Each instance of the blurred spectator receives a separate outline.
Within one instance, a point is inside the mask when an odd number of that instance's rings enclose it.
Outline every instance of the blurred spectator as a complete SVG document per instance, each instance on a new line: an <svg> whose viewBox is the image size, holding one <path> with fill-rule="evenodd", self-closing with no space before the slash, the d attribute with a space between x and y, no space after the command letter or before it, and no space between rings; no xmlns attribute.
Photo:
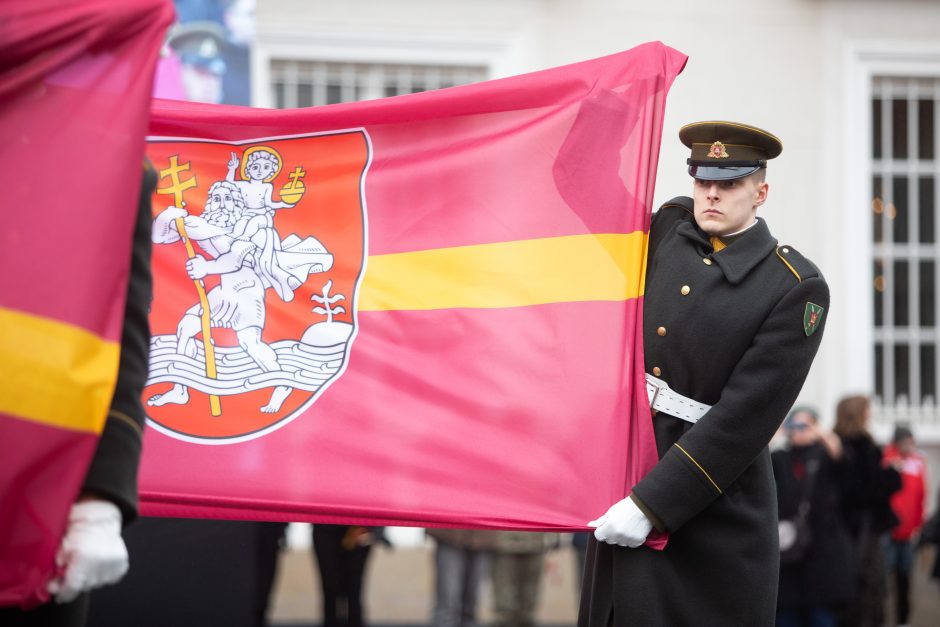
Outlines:
<svg viewBox="0 0 940 627"><path fill-rule="evenodd" d="M206 21L175 25L168 34L167 43L180 59L180 75L186 98L192 101L217 104L223 102L223 79L226 72L226 65L223 55L222 47L225 41L225 30L220 24Z"/></svg>
<svg viewBox="0 0 940 627"><path fill-rule="evenodd" d="M781 521L781 560L777 618L777 627L834 627L836 623L835 609L852 598L855 580L852 573L846 573L846 564L850 563L851 545L842 521L840 491L842 464L842 448L838 437L819 428L816 414L812 409L793 409L784 423L785 445L771 454L777 490L779 514Z"/></svg>
<svg viewBox="0 0 940 627"><path fill-rule="evenodd" d="M934 511L924 524L918 542L919 548L923 548L929 544L935 545L934 563L931 572L931 577L940 580L940 491L938 491L937 498L937 506Z"/></svg>
<svg viewBox="0 0 940 627"><path fill-rule="evenodd" d="M881 452L868 431L870 416L870 401L865 395L842 398L838 405L834 431L841 438L844 453L843 514L852 542L854 553L853 561L858 574L854 598L839 616L839 624L845 627L879 627L883 621L883 606L885 595L885 576L882 537L899 522L890 507L890 495L900 488L900 477L893 468L883 468L881 461Z"/></svg>
<svg viewBox="0 0 940 627"><path fill-rule="evenodd" d="M895 469L901 476L901 489L892 495L890 501L892 509L899 521L884 542L886 566L889 576L893 573L896 582L895 597L896 620L900 627L907 625L910 611L910 578L914 553L912 539L923 524L926 492L926 465L924 459L915 449L913 434L908 427L897 425L892 441L885 449L883 460L884 465Z"/></svg>
<svg viewBox="0 0 940 627"><path fill-rule="evenodd" d="M384 528L370 528L358 526L315 524L312 531L313 547L319 569L323 596L323 627L361 627L365 624L362 603L363 579L366 564L372 545L384 539Z"/></svg>
<svg viewBox="0 0 940 627"><path fill-rule="evenodd" d="M179 22L168 32L167 43L175 59L164 55L156 86L161 97L175 98L204 102L243 105L251 105L250 55L255 36L256 0L175 0ZM181 85L182 91L173 96L173 84Z"/></svg>
<svg viewBox="0 0 940 627"><path fill-rule="evenodd" d="M426 531L436 542L435 555L435 599L431 624L435 627L475 627L478 596L480 583L496 539L497 532L482 530L467 530L434 528Z"/></svg>
<svg viewBox="0 0 940 627"><path fill-rule="evenodd" d="M493 624L497 627L535 627L534 614L537 603L542 571L546 552L559 546L559 537L558 533L545 533L514 531L496 532L492 568L492 578L495 620Z"/></svg>

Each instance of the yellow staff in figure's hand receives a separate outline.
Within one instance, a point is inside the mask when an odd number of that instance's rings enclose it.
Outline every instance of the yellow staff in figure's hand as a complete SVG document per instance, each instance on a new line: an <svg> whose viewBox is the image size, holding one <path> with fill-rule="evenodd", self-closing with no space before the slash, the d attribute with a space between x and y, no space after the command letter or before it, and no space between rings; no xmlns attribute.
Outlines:
<svg viewBox="0 0 940 627"><path fill-rule="evenodd" d="M169 159L169 167L160 171L160 178L170 178L170 185L156 188L157 194L174 194L174 206L182 208L186 206L183 197L184 190L196 187L196 177L192 176L185 180L181 180L180 173L190 169L191 164L187 162L183 164L178 163L178 155L172 155ZM217 375L214 351L214 347L211 340L210 311L205 287L201 279L193 279L202 310L201 318L202 338L204 348L206 373L207 377L211 379L216 379ZM186 248L188 258L192 259L197 256L191 241L186 232L183 216L175 219L177 230ZM221 415L221 407L220 398L215 395L209 395L211 415L216 417Z"/></svg>

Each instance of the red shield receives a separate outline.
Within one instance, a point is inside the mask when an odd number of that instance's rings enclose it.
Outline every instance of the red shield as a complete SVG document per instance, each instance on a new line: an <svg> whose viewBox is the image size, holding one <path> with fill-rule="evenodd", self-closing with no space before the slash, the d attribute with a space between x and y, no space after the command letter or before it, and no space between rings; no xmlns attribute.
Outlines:
<svg viewBox="0 0 940 627"><path fill-rule="evenodd" d="M366 254L364 180L372 156L369 139L364 129L297 137L260 139L237 143L150 137L147 152L161 179L153 199L153 258L154 297L150 317L152 335L150 370L143 397L150 425L167 435L192 442L212 444L242 441L269 433L299 416L344 371L356 330L356 296Z"/></svg>

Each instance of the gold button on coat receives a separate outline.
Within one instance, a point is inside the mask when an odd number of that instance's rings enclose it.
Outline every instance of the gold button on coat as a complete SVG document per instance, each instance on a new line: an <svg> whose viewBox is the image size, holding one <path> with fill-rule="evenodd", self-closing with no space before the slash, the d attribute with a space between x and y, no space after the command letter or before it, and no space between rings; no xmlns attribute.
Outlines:
<svg viewBox="0 0 940 627"><path fill-rule="evenodd" d="M666 328L661 326L659 328L658 326L657 332L659 336L665 336L666 334Z"/></svg>
<svg viewBox="0 0 940 627"><path fill-rule="evenodd" d="M713 263L711 259L709 258L703 258L703 263L710 266Z"/></svg>
<svg viewBox="0 0 940 627"><path fill-rule="evenodd" d="M680 290L681 294L683 295L687 295L690 293L691 289L688 285L683 285Z"/></svg>
<svg viewBox="0 0 940 627"><path fill-rule="evenodd" d="M661 374L661 369L658 367L654 367L652 370L652 374L655 376L659 377Z"/></svg>

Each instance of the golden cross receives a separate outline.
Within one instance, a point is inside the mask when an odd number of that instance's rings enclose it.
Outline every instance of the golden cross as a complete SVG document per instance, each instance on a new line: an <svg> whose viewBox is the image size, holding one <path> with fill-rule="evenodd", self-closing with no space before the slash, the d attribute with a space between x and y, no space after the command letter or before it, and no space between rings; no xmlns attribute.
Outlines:
<svg viewBox="0 0 940 627"><path fill-rule="evenodd" d="M186 171L190 170L191 163L187 162L183 164L178 163L179 154L169 156L169 167L159 171L161 179L169 177L171 181L171 185L164 187L158 187L156 191L159 194L174 194L174 206L179 207L183 207L183 192L188 189L196 187L197 183L195 175L185 180L180 180L180 173Z"/></svg>
<svg viewBox="0 0 940 627"><path fill-rule="evenodd" d="M183 191L198 186L195 175L185 180L180 180L180 173L190 170L191 162L178 164L179 154L169 156L169 167L159 171L161 179L170 177L171 185L156 189L158 194L174 194L174 206L184 208L183 197ZM202 340L205 352L207 377L213 379L217 378L214 348L211 338L211 330L210 309L204 284L201 279L194 279L194 283L202 310L201 316ZM175 219L176 228L185 247L189 258L194 258L196 253L191 240L187 235L184 218L179 217ZM209 395L211 416L217 417L221 415L221 406L219 397L215 395Z"/></svg>
<svg viewBox="0 0 940 627"><path fill-rule="evenodd" d="M302 166L297 166L294 171L289 174L290 182L286 185L284 189L293 190L297 188L300 179L304 177L306 173L302 168Z"/></svg>

